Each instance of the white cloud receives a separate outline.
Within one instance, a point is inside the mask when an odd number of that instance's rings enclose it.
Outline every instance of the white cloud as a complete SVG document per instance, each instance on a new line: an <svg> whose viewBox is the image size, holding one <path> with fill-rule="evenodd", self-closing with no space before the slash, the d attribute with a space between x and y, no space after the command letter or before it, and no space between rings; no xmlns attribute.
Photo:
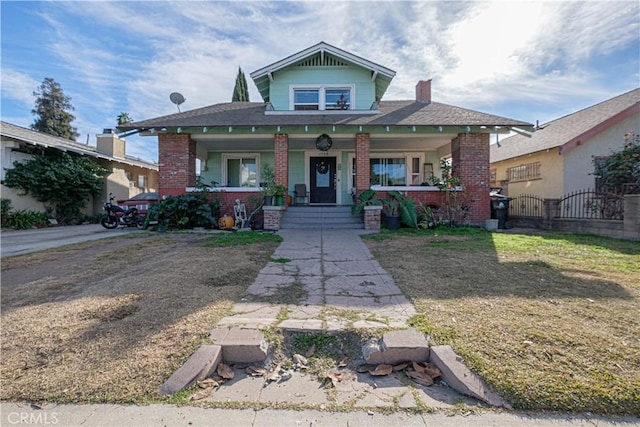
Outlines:
<svg viewBox="0 0 640 427"><path fill-rule="evenodd" d="M168 98L170 92L179 91L187 98L182 111L230 100L238 66L242 67L249 80L250 72L323 41L395 70L397 74L384 99L412 99L416 81L433 78L433 98L437 101L494 112L507 111L510 105L530 108L533 116L559 107L585 106L616 94L619 88L638 84L637 70L613 81L592 61L603 56L614 55L638 43L640 5L636 2L515 2L497 1L475 2L369 2L353 1L331 2L199 2L133 2L54 2L41 4L43 28L50 37L45 43L59 63L53 64L64 71L64 89L72 98L81 133L96 133L115 124L115 116L127 110L137 121L178 111ZM3 69L2 94L30 106L34 102L31 94L43 76ZM156 153L153 138L143 138L127 147L143 156ZM638 67L638 56L616 66ZM251 100L261 101L254 85L249 81ZM513 117L531 121L531 117Z"/></svg>

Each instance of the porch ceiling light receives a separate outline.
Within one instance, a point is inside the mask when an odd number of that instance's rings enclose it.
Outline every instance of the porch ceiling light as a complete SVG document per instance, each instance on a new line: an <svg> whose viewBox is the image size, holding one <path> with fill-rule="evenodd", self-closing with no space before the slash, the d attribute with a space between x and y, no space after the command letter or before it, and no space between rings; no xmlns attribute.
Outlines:
<svg viewBox="0 0 640 427"><path fill-rule="evenodd" d="M255 132L256 128L255 126L252 126L251 131L254 132Z"/></svg>
<svg viewBox="0 0 640 427"><path fill-rule="evenodd" d="M231 126L229 126L228 131L230 134L233 130L233 127Z"/></svg>
<svg viewBox="0 0 640 427"><path fill-rule="evenodd" d="M442 126L438 126L438 130L439 132L443 132L443 130Z"/></svg>
<svg viewBox="0 0 640 427"><path fill-rule="evenodd" d="M149 133L153 134L154 132L155 134L155 128L150 128L149 131Z"/></svg>
<svg viewBox="0 0 640 427"><path fill-rule="evenodd" d="M182 128L180 127L177 128L177 133L182 133Z"/></svg>
<svg viewBox="0 0 640 427"><path fill-rule="evenodd" d="M469 133L471 129L468 125L466 128L466 132Z"/></svg>
<svg viewBox="0 0 640 427"><path fill-rule="evenodd" d="M206 126L204 127L203 127L202 131L203 133L207 133L208 129Z"/></svg>
<svg viewBox="0 0 640 427"><path fill-rule="evenodd" d="M386 126L386 132L389 132L390 131L390 127L388 126Z"/></svg>
<svg viewBox="0 0 640 427"><path fill-rule="evenodd" d="M164 126L161 130L162 132L166 132L167 130L166 126L165 128Z"/></svg>

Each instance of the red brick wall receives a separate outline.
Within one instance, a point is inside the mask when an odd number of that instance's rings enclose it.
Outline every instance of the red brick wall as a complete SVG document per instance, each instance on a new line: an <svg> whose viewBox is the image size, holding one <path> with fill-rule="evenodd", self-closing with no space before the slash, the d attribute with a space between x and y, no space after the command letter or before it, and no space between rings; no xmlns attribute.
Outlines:
<svg viewBox="0 0 640 427"><path fill-rule="evenodd" d="M358 194L363 191L370 188L370 133L356 133L356 193Z"/></svg>
<svg viewBox="0 0 640 427"><path fill-rule="evenodd" d="M259 203L263 196L260 192L230 192L223 191L219 192L212 192L209 196L209 200L218 199L220 202L221 214L233 216L233 207L237 199L246 205L247 216L253 209L255 204ZM250 200L253 199L260 199L258 200Z"/></svg>
<svg viewBox="0 0 640 427"><path fill-rule="evenodd" d="M288 134L275 134L274 138L275 174L275 183L281 185L288 187Z"/></svg>
<svg viewBox="0 0 640 427"><path fill-rule="evenodd" d="M489 134L459 134L452 141L452 175L460 178L462 184L465 188L468 196L468 204L470 208L470 220L473 225L484 225L484 221L490 218L490 200L489 193L490 187Z"/></svg>
<svg viewBox="0 0 640 427"><path fill-rule="evenodd" d="M158 139L159 161L159 172L158 189L159 197L184 194L185 188L195 186L196 180L195 159L196 161L196 145L195 141L191 140L189 134L159 134Z"/></svg>

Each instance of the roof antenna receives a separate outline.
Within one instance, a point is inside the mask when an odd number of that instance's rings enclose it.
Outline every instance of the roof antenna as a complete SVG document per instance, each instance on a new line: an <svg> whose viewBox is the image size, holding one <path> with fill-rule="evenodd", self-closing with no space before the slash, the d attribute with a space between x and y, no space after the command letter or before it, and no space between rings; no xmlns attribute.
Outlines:
<svg viewBox="0 0 640 427"><path fill-rule="evenodd" d="M169 97L171 102L175 104L177 107L179 112L181 112L180 109L180 105L185 102L186 99L183 96L183 95L177 92L172 92Z"/></svg>

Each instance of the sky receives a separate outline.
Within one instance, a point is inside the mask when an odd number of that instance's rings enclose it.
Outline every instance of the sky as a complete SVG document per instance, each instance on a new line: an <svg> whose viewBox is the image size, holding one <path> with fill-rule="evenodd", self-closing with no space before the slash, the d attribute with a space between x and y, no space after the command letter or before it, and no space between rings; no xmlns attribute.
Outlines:
<svg viewBox="0 0 640 427"><path fill-rule="evenodd" d="M249 73L323 41L397 72L382 100L414 99L416 82L432 78L432 100L540 125L640 86L640 3L636 1L481 1L345 1L176 1L1 1L1 120L28 128L33 123L34 93L46 76L55 79L72 102L79 142L95 146L95 136L105 128L115 128L118 114L125 111L136 121L178 112L169 99L170 92L180 92L186 100L180 108L184 111L230 101L239 66L246 73L251 101L262 101ZM157 161L157 138L128 136L127 154L149 161Z"/></svg>

